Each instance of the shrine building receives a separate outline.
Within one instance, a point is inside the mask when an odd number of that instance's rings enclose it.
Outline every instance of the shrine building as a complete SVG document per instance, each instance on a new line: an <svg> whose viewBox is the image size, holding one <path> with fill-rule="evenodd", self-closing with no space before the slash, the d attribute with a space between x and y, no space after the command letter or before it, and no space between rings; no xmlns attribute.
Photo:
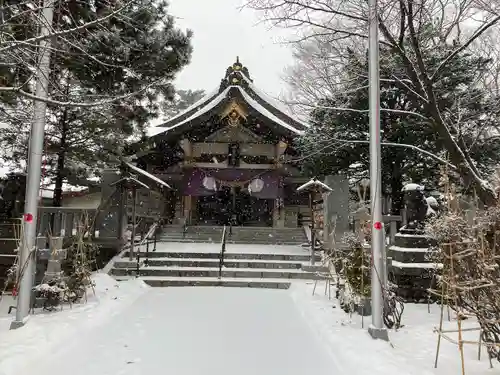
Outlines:
<svg viewBox="0 0 500 375"><path fill-rule="evenodd" d="M230 222L234 225L285 228L301 227L303 215L308 215L308 196L296 192L297 187L309 180L300 173L300 157L295 148L295 140L304 133L308 125L290 114L287 108L265 94L254 83L247 68L238 60L227 69L219 87L182 112L154 128L146 150L136 154L134 162L137 167L165 182L170 186L157 201L156 206L160 209L163 220L166 224L196 225L224 225Z"/></svg>

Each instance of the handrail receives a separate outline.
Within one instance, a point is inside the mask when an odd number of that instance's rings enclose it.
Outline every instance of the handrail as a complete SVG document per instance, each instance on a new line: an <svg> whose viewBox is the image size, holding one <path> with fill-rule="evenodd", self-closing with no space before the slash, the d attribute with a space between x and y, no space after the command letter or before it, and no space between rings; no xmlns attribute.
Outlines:
<svg viewBox="0 0 500 375"><path fill-rule="evenodd" d="M223 230L221 244L221 250L219 256L219 279L221 279L222 273L222 268L224 264L224 257L226 245L227 233L227 227L228 226L224 225Z"/></svg>
<svg viewBox="0 0 500 375"><path fill-rule="evenodd" d="M140 277L140 266L141 248L145 243L146 245L146 258L144 262L144 263L147 267L148 264L149 258L149 245L150 241L147 241L154 235L153 241L154 245L153 251L156 251L156 231L159 225L158 221L152 224L148 231L138 244L137 258L136 269L136 277Z"/></svg>

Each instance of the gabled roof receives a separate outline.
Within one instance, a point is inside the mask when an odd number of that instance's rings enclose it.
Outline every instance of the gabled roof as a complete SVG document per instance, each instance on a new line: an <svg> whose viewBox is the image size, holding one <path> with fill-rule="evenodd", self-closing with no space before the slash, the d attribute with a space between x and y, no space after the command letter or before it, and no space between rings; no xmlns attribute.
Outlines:
<svg viewBox="0 0 500 375"><path fill-rule="evenodd" d="M302 185L297 188L297 192L312 190L319 190L323 192L329 192L334 191L329 186L322 182L314 178Z"/></svg>
<svg viewBox="0 0 500 375"><path fill-rule="evenodd" d="M291 135L302 134L309 125L293 116L284 105L273 99L255 86L251 78L247 68L242 65L237 58L237 62L228 68L225 76L222 80L219 88L211 92L195 103L177 115L150 130L149 135L153 136L168 132L175 129L179 131L185 126L189 126L203 123L210 114L218 113L234 99L236 98L246 106L255 116L269 121Z"/></svg>

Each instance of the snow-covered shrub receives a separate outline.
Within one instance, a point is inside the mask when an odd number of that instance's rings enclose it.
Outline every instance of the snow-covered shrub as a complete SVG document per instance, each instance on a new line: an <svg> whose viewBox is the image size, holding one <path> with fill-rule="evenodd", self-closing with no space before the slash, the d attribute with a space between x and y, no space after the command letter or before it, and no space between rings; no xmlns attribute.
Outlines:
<svg viewBox="0 0 500 375"><path fill-rule="evenodd" d="M64 283L60 280L55 280L40 284L33 288L34 294L36 300L43 300L42 305L45 310L52 311L64 301L65 294L66 288Z"/></svg>
<svg viewBox="0 0 500 375"><path fill-rule="evenodd" d="M345 254L343 261L343 275L353 293L360 297L369 297L371 293L370 283L370 261L371 257L369 248L363 246L359 237L353 233L349 233L343 236L343 242L347 244L348 250Z"/></svg>
<svg viewBox="0 0 500 375"><path fill-rule="evenodd" d="M469 315L476 317L481 327L483 341L488 344L488 351L490 355L500 361L500 348L496 345L500 344L500 262L500 207L492 207L487 210L478 212L472 222L465 213L457 210L451 210L430 221L427 226L427 233L434 237L438 245L435 262L443 264L443 270L439 280L439 289L433 292L439 294L444 293L443 297L458 314L459 319Z"/></svg>
<svg viewBox="0 0 500 375"><path fill-rule="evenodd" d="M65 281L67 289L67 298L68 302L73 303L77 302L85 296L88 289L95 286L91 278L92 268L93 263L95 263L98 250L98 247L89 240L77 235L71 239L70 245L67 249L67 258L63 265L63 269L65 276Z"/></svg>

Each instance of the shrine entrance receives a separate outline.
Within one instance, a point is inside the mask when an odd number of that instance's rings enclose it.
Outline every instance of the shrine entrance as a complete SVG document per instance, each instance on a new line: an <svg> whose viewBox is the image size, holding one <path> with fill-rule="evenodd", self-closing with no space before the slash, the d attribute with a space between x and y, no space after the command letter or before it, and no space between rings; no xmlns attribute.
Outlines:
<svg viewBox="0 0 500 375"><path fill-rule="evenodd" d="M197 202L197 225L227 225L230 223L237 226L258 226L263 227L268 226L272 226L272 220L273 200L267 199L260 199L252 196L242 188L238 187L230 187L224 186L212 195L200 196Z"/></svg>

